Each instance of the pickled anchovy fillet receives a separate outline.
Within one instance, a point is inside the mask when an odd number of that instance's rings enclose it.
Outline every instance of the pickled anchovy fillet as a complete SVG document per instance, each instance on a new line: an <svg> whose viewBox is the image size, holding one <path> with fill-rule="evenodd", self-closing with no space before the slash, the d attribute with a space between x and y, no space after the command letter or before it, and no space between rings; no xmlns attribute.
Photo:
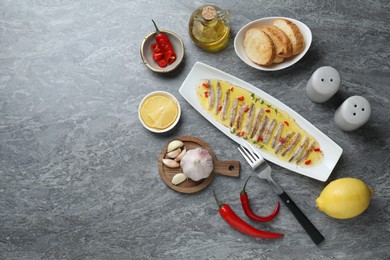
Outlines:
<svg viewBox="0 0 390 260"><path fill-rule="evenodd" d="M278 125L278 126L275 133L274 138L272 145L272 148L276 148L274 147L278 144L277 143L279 140L284 127L283 121L282 123L281 121Z"/></svg>
<svg viewBox="0 0 390 260"><path fill-rule="evenodd" d="M283 142L279 140L279 142L276 148L275 147L275 152L277 155L280 151L289 140L289 139L296 133L292 131L290 132L283 138L284 140L284 142Z"/></svg>
<svg viewBox="0 0 390 260"><path fill-rule="evenodd" d="M255 107L253 103L252 103L249 110L248 115L245 126L244 130L245 134L249 133L250 131L250 130L252 123L254 112Z"/></svg>
<svg viewBox="0 0 390 260"><path fill-rule="evenodd" d="M292 156L289 160L289 162L290 162L298 158L298 157L301 153L307 144L309 140L309 139L306 135L305 137L302 141L299 147L295 151Z"/></svg>
<svg viewBox="0 0 390 260"><path fill-rule="evenodd" d="M261 135L265 127L268 122L269 118L268 120L268 116L265 116L264 120L259 123L261 124L259 124L257 132L254 139L255 139L257 142L260 136L261 138Z"/></svg>
<svg viewBox="0 0 390 260"><path fill-rule="evenodd" d="M237 116L236 123L236 128L239 129L241 128L241 124L243 120L243 116L247 107L247 105L245 102L240 108L240 109Z"/></svg>
<svg viewBox="0 0 390 260"><path fill-rule="evenodd" d="M300 157L298 158L296 163L299 164L308 157L308 156L311 152L314 147L315 143L315 141L313 140L308 147Z"/></svg>
<svg viewBox="0 0 390 260"><path fill-rule="evenodd" d="M250 136L252 138L254 137L258 129L260 122L262 116L264 112L264 110L260 107L255 117L255 120L254 121L252 130Z"/></svg>
<svg viewBox="0 0 390 260"><path fill-rule="evenodd" d="M215 96L215 100L214 111L215 114L218 114L219 110L219 105L221 97L222 92L219 80L217 83L217 84Z"/></svg>
<svg viewBox="0 0 390 260"><path fill-rule="evenodd" d="M276 122L273 118L267 125L263 133L263 143L267 143L269 139L270 138L273 131L276 126Z"/></svg>
<svg viewBox="0 0 390 260"><path fill-rule="evenodd" d="M297 133L291 141L290 143L283 152L282 155L282 156L286 156L285 155L290 153L295 147L299 141L300 137L301 139L301 134L299 133Z"/></svg>
<svg viewBox="0 0 390 260"><path fill-rule="evenodd" d="M232 109L231 107L230 113L229 126L232 127L233 127L234 122L236 115L238 103L238 98L235 98L233 102Z"/></svg>
<svg viewBox="0 0 390 260"><path fill-rule="evenodd" d="M212 85L210 80L208 81L209 89L208 102L208 106L209 110L213 108L215 99L214 94L213 86Z"/></svg>
<svg viewBox="0 0 390 260"><path fill-rule="evenodd" d="M223 107L222 105L221 119L224 120L227 118L227 115L230 98L230 89L228 89L225 94L224 98Z"/></svg>

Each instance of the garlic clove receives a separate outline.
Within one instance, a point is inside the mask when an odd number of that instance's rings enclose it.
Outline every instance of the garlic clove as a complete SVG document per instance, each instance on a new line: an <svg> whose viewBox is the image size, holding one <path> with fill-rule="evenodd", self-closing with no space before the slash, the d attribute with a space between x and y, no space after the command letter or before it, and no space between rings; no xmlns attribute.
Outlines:
<svg viewBox="0 0 390 260"><path fill-rule="evenodd" d="M174 176L172 179L172 184L177 185L187 180L187 176L182 173L179 173L175 175Z"/></svg>
<svg viewBox="0 0 390 260"><path fill-rule="evenodd" d="M175 168L179 167L180 164L172 159L162 159L163 164L168 167L171 168Z"/></svg>
<svg viewBox="0 0 390 260"><path fill-rule="evenodd" d="M186 152L187 151L185 147L181 152L174 160L178 162L181 161L182 158Z"/></svg>
<svg viewBox="0 0 390 260"><path fill-rule="evenodd" d="M178 149L176 148L180 148L184 146L184 143L182 141L178 140L173 140L175 141L171 141L168 145L167 150L168 153L172 151Z"/></svg>
<svg viewBox="0 0 390 260"><path fill-rule="evenodd" d="M173 159L177 157L181 152L181 148L178 148L172 151L167 153L167 156Z"/></svg>

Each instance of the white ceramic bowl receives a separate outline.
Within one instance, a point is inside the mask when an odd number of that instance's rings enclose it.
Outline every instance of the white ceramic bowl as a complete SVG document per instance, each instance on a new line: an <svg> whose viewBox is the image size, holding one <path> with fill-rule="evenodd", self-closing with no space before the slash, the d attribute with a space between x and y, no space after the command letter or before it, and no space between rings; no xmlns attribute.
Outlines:
<svg viewBox="0 0 390 260"><path fill-rule="evenodd" d="M237 34L234 40L234 46L236 53L240 59L250 66L257 69L265 71L275 71L284 69L291 66L300 60L306 53L310 47L312 40L312 34L310 29L303 23L297 20L291 18L281 17L266 17L251 22L242 27ZM265 25L272 25L272 22L278 18L282 18L294 22L299 28L304 37L305 47L303 51L299 54L280 63L267 66L262 66L255 63L250 60L245 53L243 44L245 36L247 30L254 27Z"/></svg>
<svg viewBox="0 0 390 260"><path fill-rule="evenodd" d="M161 30L162 33L166 34L169 39L176 54L176 60L171 64L164 68L159 67L156 61L153 60L152 55L153 57L153 52L151 48L152 44L156 43L155 38L156 33L154 32L147 35L142 42L140 49L141 58L146 66L151 70L158 73L166 73L172 71L177 68L182 61L184 57L184 44L180 37L176 34L170 31L165 30Z"/></svg>
<svg viewBox="0 0 390 260"><path fill-rule="evenodd" d="M175 127L179 121L181 115L181 111L180 104L176 98L176 97L171 94L171 93L164 91L155 91L146 95L142 100L139 105L138 109L138 113L139 119L144 127L150 131L156 133L162 133L167 132ZM163 95L168 97L175 101L178 109L178 112L176 120L167 128L161 130L149 127L145 124L141 116L140 109L141 111L142 104L150 97L154 95Z"/></svg>

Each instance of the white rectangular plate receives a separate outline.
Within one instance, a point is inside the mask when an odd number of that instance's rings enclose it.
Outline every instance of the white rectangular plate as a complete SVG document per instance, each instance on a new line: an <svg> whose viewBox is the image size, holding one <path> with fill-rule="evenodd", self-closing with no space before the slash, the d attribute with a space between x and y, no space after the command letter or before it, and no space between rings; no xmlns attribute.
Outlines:
<svg viewBox="0 0 390 260"><path fill-rule="evenodd" d="M323 161L313 166L302 167L293 163L289 163L281 160L274 156L256 148L259 153L266 159L280 166L308 177L325 182L330 175L342 153L343 149L296 112L283 103L270 95L248 83L233 76L205 64L197 62L193 67L181 86L179 92L195 109L221 131L226 135L239 144L246 142L243 138L239 137L234 134L230 133L230 129L226 127L210 115L203 109L197 96L197 87L202 80L207 79L216 79L228 81L249 91L288 113L306 132L315 137L319 144L324 155Z"/></svg>

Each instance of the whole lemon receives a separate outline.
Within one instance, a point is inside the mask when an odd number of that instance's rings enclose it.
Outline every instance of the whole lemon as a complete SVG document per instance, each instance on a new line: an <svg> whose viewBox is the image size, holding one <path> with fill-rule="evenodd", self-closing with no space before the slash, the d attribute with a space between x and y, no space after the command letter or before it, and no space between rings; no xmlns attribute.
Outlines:
<svg viewBox="0 0 390 260"><path fill-rule="evenodd" d="M316 200L316 204L319 210L334 218L341 219L345 219L352 218L360 214L366 210L369 205L371 197L374 193L372 189L367 186L364 182L358 179L354 178L340 178L328 184L324 189Z"/></svg>

